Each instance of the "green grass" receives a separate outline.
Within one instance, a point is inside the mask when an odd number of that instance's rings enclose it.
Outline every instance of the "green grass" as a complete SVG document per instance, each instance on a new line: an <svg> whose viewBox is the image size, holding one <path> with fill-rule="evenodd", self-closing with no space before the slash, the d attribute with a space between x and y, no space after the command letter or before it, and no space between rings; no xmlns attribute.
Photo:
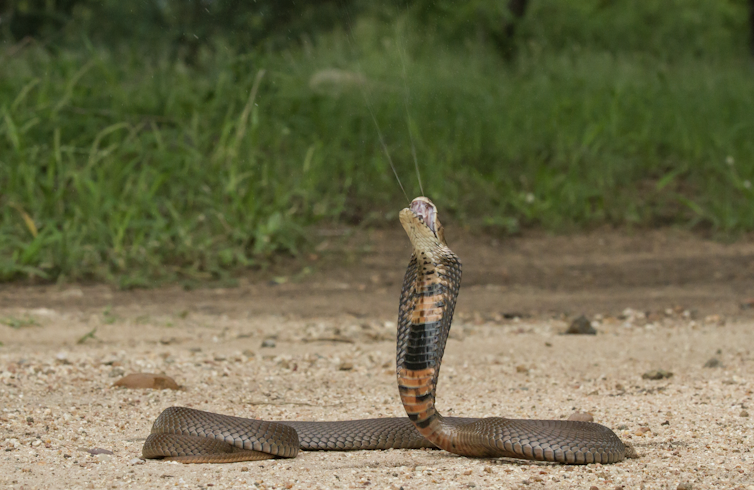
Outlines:
<svg viewBox="0 0 754 490"><path fill-rule="evenodd" d="M19 329L32 326L40 326L39 322L31 316L26 315L26 316L20 318L16 317L10 317L0 318L0 324L5 325L14 329Z"/></svg>
<svg viewBox="0 0 754 490"><path fill-rule="evenodd" d="M319 37L314 44L277 53L238 53L219 42L201 52L193 68L141 47L102 48L86 44L51 51L33 46L18 54L0 52L0 275L0 281L34 276L46 280L105 280L127 287L148 286L164 280L219 281L247 267L262 267L276 254L296 254L310 246L309 227L335 223L392 224L405 201L386 161L364 97L368 99L410 198L419 194L407 128L411 126L426 194L457 224L512 233L526 226L562 231L610 223L619 226L699 226L725 233L754 230L754 101L753 68L745 50L746 20L735 21L742 8L736 2L672 1L675 12L661 2L647 2L643 10L606 10L602 2L580 1L569 7L557 2L538 2L520 30L523 41L516 63L508 64L473 34L461 42L445 42L442 29L422 31L405 16L387 24L365 19L353 26L353 38L338 31ZM308 84L315 73L334 68L363 75L367 84L342 83L314 90ZM648 18L658 28L647 33Z"/></svg>

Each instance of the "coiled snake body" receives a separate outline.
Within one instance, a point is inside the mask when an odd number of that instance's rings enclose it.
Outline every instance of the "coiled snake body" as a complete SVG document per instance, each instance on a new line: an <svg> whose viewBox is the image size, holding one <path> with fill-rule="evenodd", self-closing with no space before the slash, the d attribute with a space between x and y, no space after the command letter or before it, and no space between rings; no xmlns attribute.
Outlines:
<svg viewBox="0 0 754 490"><path fill-rule="evenodd" d="M508 457L576 464L618 462L626 456L626 446L608 427L589 422L487 418L482 419L443 417L435 410L435 395L441 362L450 328L461 279L461 263L445 243L444 232L433 203L427 198L419 197L400 213L400 220L412 243L413 253L405 275L400 302L397 342L397 373L399 392L408 418L388 418L333 422L272 422L221 415L182 407L169 407L156 420L143 448L144 458L163 458L189 463L209 462L220 463L296 456L299 450L346 450L437 447L456 454L473 457Z"/></svg>

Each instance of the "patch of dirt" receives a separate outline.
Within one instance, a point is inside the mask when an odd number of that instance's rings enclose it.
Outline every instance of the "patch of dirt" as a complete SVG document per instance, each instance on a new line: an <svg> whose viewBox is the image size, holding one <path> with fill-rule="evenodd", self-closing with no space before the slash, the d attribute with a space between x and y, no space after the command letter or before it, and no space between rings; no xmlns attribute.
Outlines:
<svg viewBox="0 0 754 490"><path fill-rule="evenodd" d="M295 459L221 465L185 465L136 459L153 420L165 408L178 404L232 415L277 420L335 420L404 415L395 386L394 344L398 294L410 250L403 232L378 230L339 237L337 232L320 237L315 256L240 279L238 288L185 290L178 287L120 292L102 285L27 286L3 285L0 291L0 488L15 488L119 488L455 488L676 488L685 483L697 488L748 489L754 476L754 417L754 337L750 299L754 297L754 239L747 237L728 245L672 230L645 232L598 232L568 237L537 234L501 240L450 231L449 242L464 264L464 282L440 380L438 410L447 415L566 419L575 412L587 412L636 447L641 456L615 465L572 467L507 460L470 460L439 451L306 452ZM139 372L165 374L184 387L180 390L143 390L112 387L123 375ZM562 335L572 320L583 314L597 331L597 335ZM643 375L663 371L668 376Z"/></svg>
<svg viewBox="0 0 754 490"><path fill-rule="evenodd" d="M604 232L567 236L538 233L516 238L497 239L484 236L458 236L450 230L448 241L463 263L463 283L457 311L462 313L503 314L617 314L627 307L647 311L678 307L701 313L751 317L747 302L754 297L754 235L746 236L734 243L720 243L673 229L660 231ZM0 286L0 308L53 308L63 310L86 311L133 305L157 312L181 312L281 314L297 319L342 315L392 317L397 314L397 299L410 252L409 242L401 230L375 230L341 238L321 238L316 255L281 266L275 270L240 278L239 287L185 290L179 286L150 290L118 291L106 286Z"/></svg>

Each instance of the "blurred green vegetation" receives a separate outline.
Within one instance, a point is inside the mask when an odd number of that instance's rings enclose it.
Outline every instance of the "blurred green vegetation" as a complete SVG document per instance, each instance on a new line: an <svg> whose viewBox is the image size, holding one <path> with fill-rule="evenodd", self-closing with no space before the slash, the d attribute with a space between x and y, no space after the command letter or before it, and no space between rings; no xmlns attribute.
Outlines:
<svg viewBox="0 0 754 490"><path fill-rule="evenodd" d="M748 54L747 2L730 0L571 1L533 0L520 21L493 0L452 1L312 2L300 11L283 2L259 1L258 11L232 1L79 2L60 2L11 2L16 16L0 28L0 281L36 276L44 280L105 280L127 287L148 286L160 281L221 279L246 268L263 266L276 254L296 254L310 246L309 227L326 224L392 225L405 201L386 160L369 110L378 121L409 198L419 194L412 154L412 135L426 193L455 224L509 234L533 226L559 231L609 224L620 226L686 226L726 233L754 230L754 71ZM499 41L512 21L517 27L504 48ZM17 19L38 14L44 18L23 28Z"/></svg>

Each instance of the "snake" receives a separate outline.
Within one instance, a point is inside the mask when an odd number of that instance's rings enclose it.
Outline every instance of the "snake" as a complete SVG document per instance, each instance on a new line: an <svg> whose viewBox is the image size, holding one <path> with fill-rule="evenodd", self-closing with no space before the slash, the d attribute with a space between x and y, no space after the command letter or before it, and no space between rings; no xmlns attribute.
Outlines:
<svg viewBox="0 0 754 490"><path fill-rule="evenodd" d="M451 325L461 281L461 262L446 244L444 229L438 218L437 209L429 198L418 197L399 213L400 221L410 240L413 250L405 275L400 298L397 331L396 370L399 395L408 416L331 422L280 421L275 422L217 414L186 407L171 407L164 410L155 421L142 449L143 458L158 458L186 463L222 463L296 457L299 450L360 450L437 448L462 456L477 458L495 458L504 457L572 464L613 463L623 460L631 451L611 429L593 422L562 420L511 419L499 417L479 418L444 417L435 409L436 394L441 364Z"/></svg>

